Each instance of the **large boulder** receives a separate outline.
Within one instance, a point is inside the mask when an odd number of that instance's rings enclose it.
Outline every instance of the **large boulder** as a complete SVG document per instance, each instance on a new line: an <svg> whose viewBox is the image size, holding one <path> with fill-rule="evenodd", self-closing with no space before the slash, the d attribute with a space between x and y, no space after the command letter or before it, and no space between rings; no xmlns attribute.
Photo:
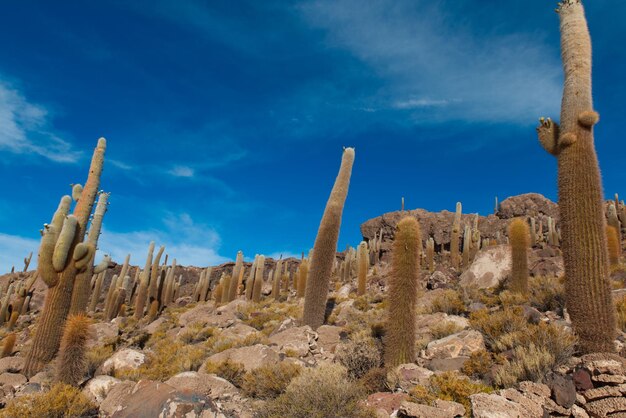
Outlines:
<svg viewBox="0 0 626 418"><path fill-rule="evenodd" d="M109 374L116 370L129 369L136 369L146 362L146 356L142 352L128 348L124 348L105 361L101 367L102 373Z"/></svg>
<svg viewBox="0 0 626 418"><path fill-rule="evenodd" d="M225 379L212 374L206 374L193 371L186 371L178 374L168 379L165 383L180 391L188 391L201 394L212 399L223 399L230 398L239 394L238 389Z"/></svg>
<svg viewBox="0 0 626 418"><path fill-rule="evenodd" d="M276 345L279 351L285 353L290 354L290 356L305 357L309 352L309 345L311 340L318 336L315 334L309 326L303 326L301 327L294 327L273 335L269 339L270 345Z"/></svg>
<svg viewBox="0 0 626 418"><path fill-rule="evenodd" d="M473 330L466 330L450 335L441 339L430 342L427 346L424 357L428 359L436 358L441 359L463 357L467 357L473 353L485 349L484 338L480 332Z"/></svg>
<svg viewBox="0 0 626 418"><path fill-rule="evenodd" d="M262 366L279 363L280 359L278 352L270 347L260 344L255 345L246 347L228 349L222 352L210 356L203 365L201 369L204 369L206 363L211 363L218 364L228 360L233 362L242 364L246 371L254 370Z"/></svg>
<svg viewBox="0 0 626 418"><path fill-rule="evenodd" d="M473 415L476 418L526 418L531 417L528 410L524 408L519 404L508 400L502 396L495 394L478 393L470 396Z"/></svg>
<svg viewBox="0 0 626 418"><path fill-rule="evenodd" d="M479 251L468 269L463 272L460 278L460 285L464 288L469 288L486 289L495 287L509 277L511 270L511 257L510 248L506 245L499 245L486 248Z"/></svg>
<svg viewBox="0 0 626 418"><path fill-rule="evenodd" d="M89 380L83 389L83 393L90 398L90 399L98 404L102 403L108 394L114 386L122 382L122 381L118 379L111 376L105 375L99 375Z"/></svg>

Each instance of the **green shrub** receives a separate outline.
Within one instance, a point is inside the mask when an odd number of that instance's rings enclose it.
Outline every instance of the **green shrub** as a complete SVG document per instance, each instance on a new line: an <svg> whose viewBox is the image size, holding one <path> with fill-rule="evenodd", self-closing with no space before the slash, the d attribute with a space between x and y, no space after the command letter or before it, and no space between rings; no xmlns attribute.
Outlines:
<svg viewBox="0 0 626 418"><path fill-rule="evenodd" d="M305 370L289 384L285 392L275 399L268 401L257 410L257 418L327 418L331 417L354 418L374 417L373 411L366 409L360 402L364 394L363 389L356 383L349 380L346 371L342 366L334 364L322 364L317 368Z"/></svg>
<svg viewBox="0 0 626 418"><path fill-rule="evenodd" d="M280 362L278 363L259 367L253 371L245 373L242 382L242 391L246 396L251 397L265 399L275 398L284 392L288 385L294 378L300 374L301 370L301 366L288 362Z"/></svg>

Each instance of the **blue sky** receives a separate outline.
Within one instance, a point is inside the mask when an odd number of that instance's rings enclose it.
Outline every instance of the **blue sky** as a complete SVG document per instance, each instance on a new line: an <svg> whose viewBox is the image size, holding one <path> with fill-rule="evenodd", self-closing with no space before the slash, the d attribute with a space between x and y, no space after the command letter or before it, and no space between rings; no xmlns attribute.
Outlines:
<svg viewBox="0 0 626 418"><path fill-rule="evenodd" d="M311 248L340 160L342 146L356 146L356 157L338 248L360 242L359 223L399 207L403 195L409 208L454 209L455 201L463 201L465 212L490 213L495 195L502 199L518 193L538 192L556 200L556 162L538 146L534 128L539 116L558 118L562 80L557 21L553 3L540 0L518 2L454 0L444 1L345 0L277 1L26 1L4 3L0 17L0 194L0 271L5 271L37 247L41 225L49 221L61 195L69 193L69 183L84 182L91 153L100 135L109 141L101 188L112 193L99 248L118 259L130 251L134 263L143 263L149 240L166 245L168 253L184 264L207 265L233 258L239 248L246 254L297 254ZM595 131L606 196L625 191L623 132L626 56L621 40L626 39L626 2L595 0L586 6L594 50L594 97L602 120Z"/></svg>

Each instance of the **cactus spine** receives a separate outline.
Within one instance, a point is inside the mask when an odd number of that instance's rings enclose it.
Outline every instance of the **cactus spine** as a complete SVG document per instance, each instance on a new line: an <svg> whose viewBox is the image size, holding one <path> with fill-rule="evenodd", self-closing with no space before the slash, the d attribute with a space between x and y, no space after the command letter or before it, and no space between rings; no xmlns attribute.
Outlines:
<svg viewBox="0 0 626 418"><path fill-rule="evenodd" d="M565 77L560 122L560 126L548 119L541 119L541 124L537 129L539 139L545 150L557 157L558 169L559 207L562 235L562 247L566 279L565 286L566 306L570 315L574 332L578 335L582 352L609 352L614 350L615 320L614 309L608 277L608 256L605 226L602 188L599 167L594 146L593 129L599 118L593 109L591 85L591 42L582 4L577 0L568 0L559 4L558 12L560 20L562 59Z"/></svg>
<svg viewBox="0 0 626 418"><path fill-rule="evenodd" d="M452 228L451 238L450 245L450 251L451 263L453 267L458 269L460 261L459 250L461 224L462 206L461 202L456 202L456 210Z"/></svg>
<svg viewBox="0 0 626 418"><path fill-rule="evenodd" d="M358 251L358 258L357 262L358 266L358 278L357 295L360 296L366 294L367 276L369 264L367 242L363 241L359 244Z"/></svg>
<svg viewBox="0 0 626 418"><path fill-rule="evenodd" d="M515 218L510 222L508 234L510 239L510 245L512 260L512 269L510 285L510 290L517 293L526 294L528 290L528 249L530 245L530 237L528 225L526 221L520 218Z"/></svg>
<svg viewBox="0 0 626 418"><path fill-rule="evenodd" d="M419 224L414 217L405 217L398 223L395 238L393 243L392 264L392 271L390 277L388 295L388 314L385 339L385 367L392 367L405 363L412 363L415 359L415 323L420 263L421 241Z"/></svg>
<svg viewBox="0 0 626 418"><path fill-rule="evenodd" d="M313 250L313 256L307 281L305 293L305 300L303 312L303 324L316 329L323 324L324 320L331 273L336 251L343 209L348 191L355 153L353 148L344 148L340 169L322 217Z"/></svg>
<svg viewBox="0 0 626 418"><path fill-rule="evenodd" d="M67 320L60 347L56 368L56 380L73 386L78 386L86 374L87 370L86 345L90 335L90 321L88 317L82 313L77 315L70 315Z"/></svg>
<svg viewBox="0 0 626 418"><path fill-rule="evenodd" d="M100 138L93 155L87 180L73 213L78 225L72 243L67 250L67 256L62 258L73 260L61 271L54 271L54 254L50 254L50 241L55 241L59 238L54 231L50 234L51 228L61 232L63 221L69 210L71 200L69 196L63 199L52 221L52 226L47 227L40 247L38 269L40 275L49 288L45 300L44 306L37 325L31 348L26 358L24 372L29 377L40 371L45 365L53 359L58 350L66 318L69 312L76 275L84 269L95 253L95 248L88 244L82 243L98 190L103 167L106 142L105 138ZM82 251L83 258L76 258L80 246L88 248L86 252Z"/></svg>

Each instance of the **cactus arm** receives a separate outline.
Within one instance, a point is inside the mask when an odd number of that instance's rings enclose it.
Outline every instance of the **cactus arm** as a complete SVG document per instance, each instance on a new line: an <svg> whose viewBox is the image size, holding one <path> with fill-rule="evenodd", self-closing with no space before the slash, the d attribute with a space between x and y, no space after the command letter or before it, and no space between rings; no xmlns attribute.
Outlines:
<svg viewBox="0 0 626 418"><path fill-rule="evenodd" d="M69 254L76 235L77 227L77 220L73 215L69 215L66 219L60 232L56 243L54 249L52 260L53 269L57 272L62 272L67 267L69 260Z"/></svg>

